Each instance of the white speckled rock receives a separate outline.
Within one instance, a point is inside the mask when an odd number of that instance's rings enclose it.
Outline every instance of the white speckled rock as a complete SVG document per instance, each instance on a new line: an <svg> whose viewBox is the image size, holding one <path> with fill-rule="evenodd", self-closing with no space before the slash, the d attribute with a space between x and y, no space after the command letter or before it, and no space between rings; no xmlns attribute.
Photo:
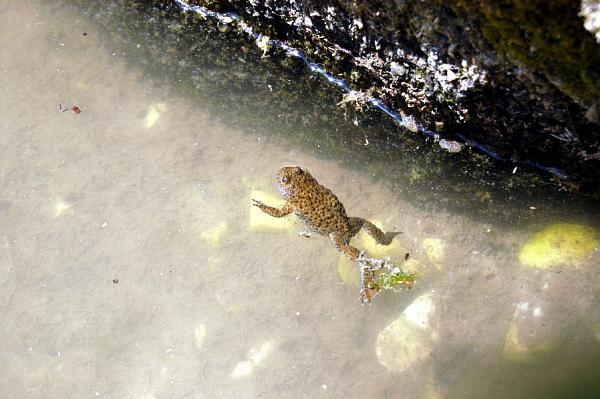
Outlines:
<svg viewBox="0 0 600 399"><path fill-rule="evenodd" d="M584 25L585 29L595 35L596 41L600 43L600 0L582 0L580 8L579 16L583 17L584 21Z"/></svg>
<svg viewBox="0 0 600 399"><path fill-rule="evenodd" d="M436 310L430 294L425 294L418 297L406 308L402 314L379 333L376 344L376 354L380 364L391 371L400 373L408 370L427 357L436 342L436 334L430 326L430 316Z"/></svg>

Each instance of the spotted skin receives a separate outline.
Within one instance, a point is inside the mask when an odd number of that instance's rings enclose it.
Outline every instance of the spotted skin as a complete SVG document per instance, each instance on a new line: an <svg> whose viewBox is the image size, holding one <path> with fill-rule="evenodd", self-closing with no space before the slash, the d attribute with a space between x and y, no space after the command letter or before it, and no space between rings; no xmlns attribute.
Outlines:
<svg viewBox="0 0 600 399"><path fill-rule="evenodd" d="M367 232L378 244L389 245L398 232L383 233L378 227L366 220L358 217L348 217L344 207L338 199L330 190L318 183L316 179L306 170L299 167L288 167L280 168L276 177L276 184L282 196L286 201L281 209L275 208L253 199L253 205L259 207L265 213L278 218L294 213L305 223L307 230L329 237L335 247L353 261L359 261L360 251L349 245L350 239L364 227Z"/></svg>

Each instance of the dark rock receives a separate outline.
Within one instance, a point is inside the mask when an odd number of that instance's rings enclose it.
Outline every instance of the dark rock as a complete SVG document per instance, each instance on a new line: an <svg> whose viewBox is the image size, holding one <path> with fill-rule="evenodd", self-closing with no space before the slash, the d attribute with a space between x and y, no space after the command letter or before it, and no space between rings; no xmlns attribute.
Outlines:
<svg viewBox="0 0 600 399"><path fill-rule="evenodd" d="M256 31L284 41L307 52L311 58L350 83L357 90L369 91L395 109L412 115L428 129L435 131L435 122L443 122L444 129L436 132L443 137L460 138L477 142L502 159L522 162L549 170L581 186L581 190L598 193L600 178L600 161L580 155L598 153L600 142L600 124L585 117L586 112L600 97L600 46L584 28L582 19L578 16L579 3L571 0L533 1L508 0L496 1L463 0L449 3L437 0L384 2L377 0L327 2L320 0L293 2L281 0L191 0L191 2L220 12L235 12Z"/></svg>
<svg viewBox="0 0 600 399"><path fill-rule="evenodd" d="M86 0L71 0L66 4L94 20L107 34L107 41L132 55L134 64L159 82L169 81L173 88L222 117L224 121L237 120L247 132L277 134L294 145L300 146L327 157L359 165L375 176L379 176L398 193L423 206L444 207L512 222L517 217L524 221L545 211L552 213L568 212L570 218L575 218L586 196L600 198L599 124L585 115L594 97L594 80L564 86L572 77L558 75L557 67L538 68L521 62L488 38L486 18L508 9L480 11L472 3L462 2L449 6L435 1L339 2L332 5L318 0L303 3L282 1L195 1L221 14L221 21L184 11L174 2L115 0L108 5ZM325 76L312 73L301 58L289 56L285 49L266 40L256 41L259 32L304 52L305 56L358 91L351 93L329 83ZM368 101L374 95L405 117L404 128ZM592 42L585 45L593 50L593 35L582 29ZM451 143L452 153L438 143ZM545 9L547 18L559 17ZM255 36L241 32L251 29Z"/></svg>

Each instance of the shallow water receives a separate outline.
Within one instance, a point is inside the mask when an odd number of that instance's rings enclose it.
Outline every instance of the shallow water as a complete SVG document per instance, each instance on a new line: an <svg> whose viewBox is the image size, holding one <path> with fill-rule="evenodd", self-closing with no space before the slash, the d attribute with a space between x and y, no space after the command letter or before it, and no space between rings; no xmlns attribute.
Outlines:
<svg viewBox="0 0 600 399"><path fill-rule="evenodd" d="M78 14L43 2L7 2L0 6L2 78L0 154L0 271L0 303L3 309L0 378L0 397L262 398L337 397L360 398L537 398L595 398L600 390L600 287L598 246L579 261L546 269L523 267L517 253L532 234L552 224L571 220L538 220L530 227L514 228L442 209L432 212L398 195L372 175L324 154L288 144L275 134L251 134L240 121L229 120L179 94L175 84L149 77L136 64L135 54L115 51L100 30ZM380 221L386 230L403 230L390 251L395 262L407 251L419 278L411 290L381 292L370 306L361 306L352 272L346 274L341 256L324 237L298 238L302 226L291 217L289 226L253 228L251 198L257 191L277 196L273 178L278 167L288 164L302 165L342 200L349 214ZM596 210L576 209L574 213L587 215L593 225ZM82 113L58 110L76 104ZM426 248L441 246L437 256Z"/></svg>

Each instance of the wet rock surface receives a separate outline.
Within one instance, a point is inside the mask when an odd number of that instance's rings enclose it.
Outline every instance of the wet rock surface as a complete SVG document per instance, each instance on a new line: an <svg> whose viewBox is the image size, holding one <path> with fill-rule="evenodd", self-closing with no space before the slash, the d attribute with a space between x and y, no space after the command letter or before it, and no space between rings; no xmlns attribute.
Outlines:
<svg viewBox="0 0 600 399"><path fill-rule="evenodd" d="M228 20L208 18L184 10L175 2L112 1L109 5L77 0L67 3L105 28L113 45L146 61L141 66L151 78L168 79L178 90L204 106L215 109L225 120L235 120L247 131L259 134L268 130L295 145L300 145L340 160L365 165L367 172L385 179L397 192L425 206L439 206L513 220L517 203L523 210L519 220L545 212L560 213L565 207L600 195L599 125L597 116L598 80L598 46L577 15L578 7L552 2L535 10L537 16L514 35L522 37L522 43L505 35L514 28L500 29L498 20L510 20L510 13L523 12L517 3L479 7L466 1L449 6L436 2L397 2L392 5L375 2L325 4L319 1L299 3L239 1L198 1L190 2L232 17ZM563 45L578 47L561 58L557 43L549 51L538 46L532 57L520 60L515 51L524 56L528 38L542 36L536 26L549 36L546 19L571 17L556 37L569 37ZM304 61L269 43L272 38L303 52L307 58L350 85L355 97L310 71ZM377 97L399 114L414 119L420 128L406 129L362 98ZM580 70L562 74L549 60L561 65L561 60ZM524 23L524 18L515 18L516 24ZM553 202L559 206L539 206Z"/></svg>
<svg viewBox="0 0 600 399"><path fill-rule="evenodd" d="M414 116L429 128L444 137L479 143L499 158L538 165L585 185L598 185L600 126L595 110L600 96L600 47L585 29L578 3L573 1L527 2L508 0L499 2L466 0L449 4L437 1L406 1L390 3L375 1L339 1L334 3L315 0L306 2L225 0L195 0L191 2L218 11L236 13L258 32L291 43L350 83L357 90L368 91L398 109Z"/></svg>

